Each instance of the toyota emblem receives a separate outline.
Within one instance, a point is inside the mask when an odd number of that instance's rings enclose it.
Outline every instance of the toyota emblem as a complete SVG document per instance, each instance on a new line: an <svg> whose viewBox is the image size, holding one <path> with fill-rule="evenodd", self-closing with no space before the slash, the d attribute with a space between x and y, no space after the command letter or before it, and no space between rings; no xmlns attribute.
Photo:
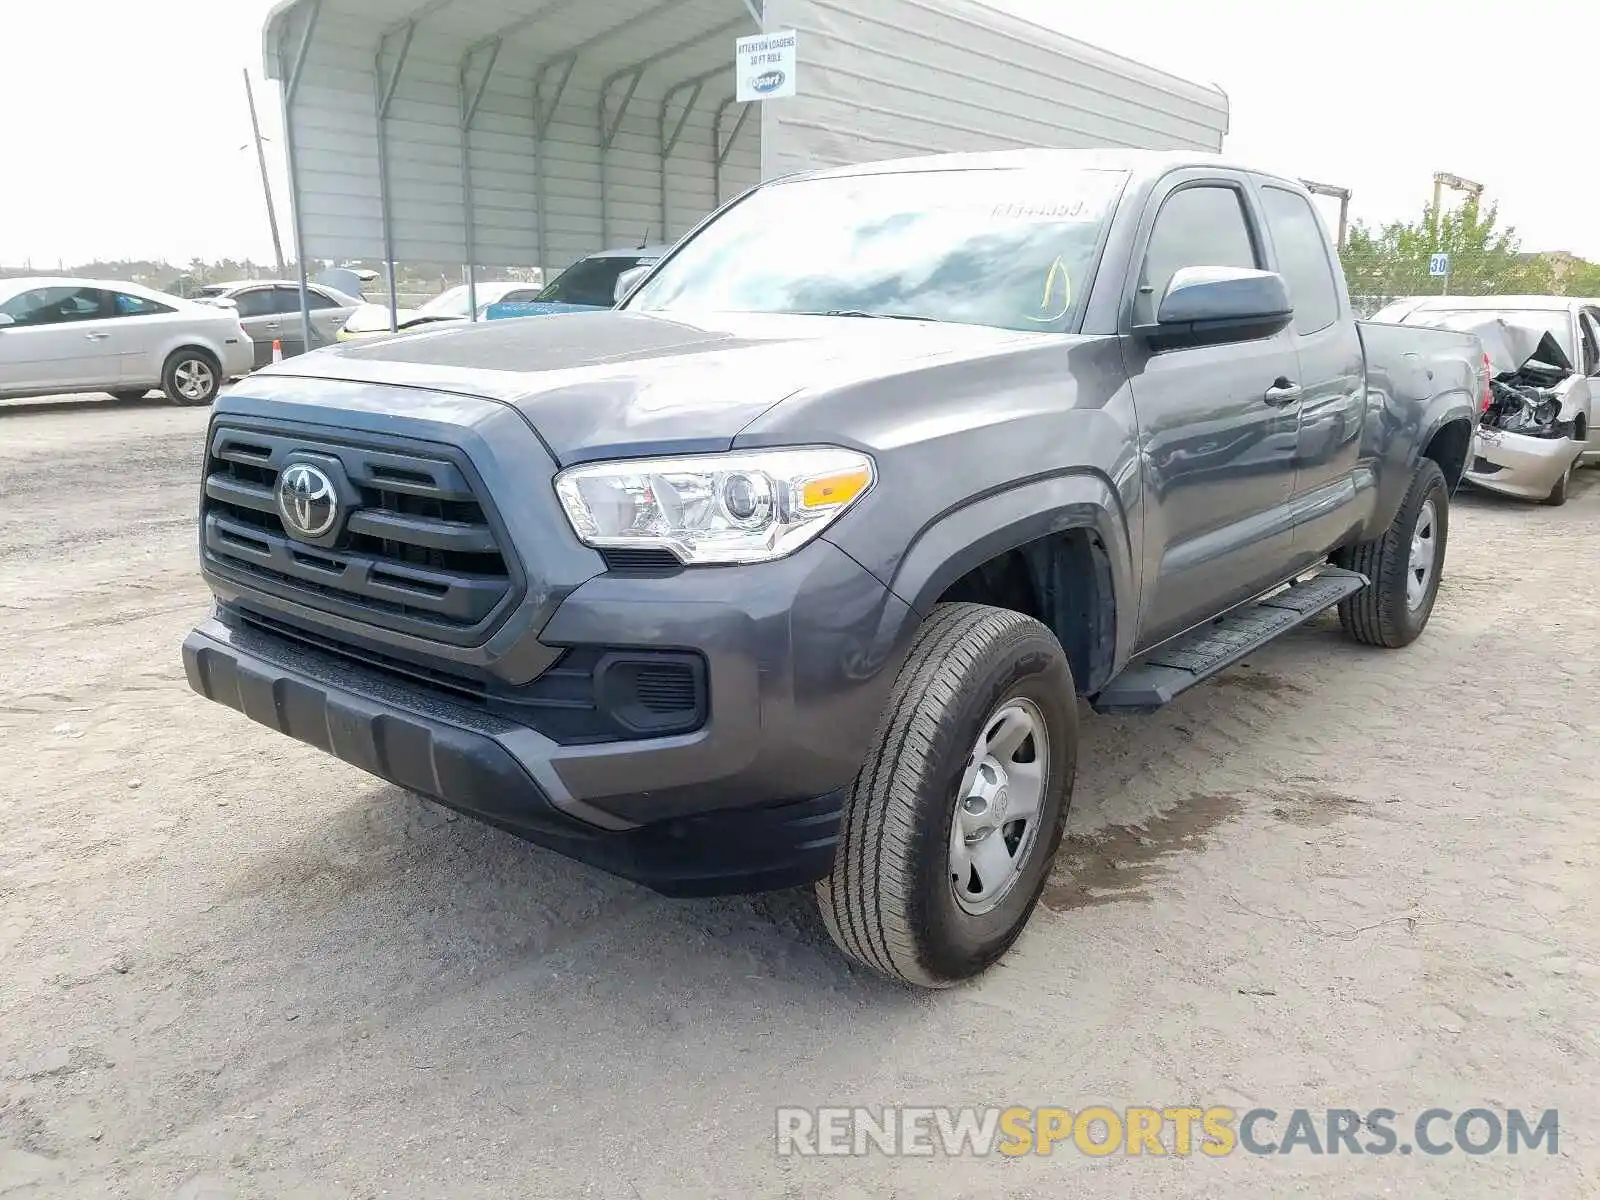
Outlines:
<svg viewBox="0 0 1600 1200"><path fill-rule="evenodd" d="M276 490L277 509L287 531L297 539L308 540L321 538L333 528L339 515L338 497L333 482L325 472L315 466L305 463L293 463L281 473Z"/></svg>

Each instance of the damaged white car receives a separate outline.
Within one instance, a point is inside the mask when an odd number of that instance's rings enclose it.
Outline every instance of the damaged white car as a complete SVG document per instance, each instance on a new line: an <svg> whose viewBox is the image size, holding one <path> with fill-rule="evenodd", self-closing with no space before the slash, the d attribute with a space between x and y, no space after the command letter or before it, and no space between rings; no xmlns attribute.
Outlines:
<svg viewBox="0 0 1600 1200"><path fill-rule="evenodd" d="M1374 320L1451 329L1478 335L1491 364L1490 392L1464 478L1480 488L1556 506L1565 503L1573 473L1581 461L1600 456L1600 438L1592 421L1594 398L1600 394L1600 310L1593 302L1559 297L1434 297L1395 302L1376 315Z"/></svg>

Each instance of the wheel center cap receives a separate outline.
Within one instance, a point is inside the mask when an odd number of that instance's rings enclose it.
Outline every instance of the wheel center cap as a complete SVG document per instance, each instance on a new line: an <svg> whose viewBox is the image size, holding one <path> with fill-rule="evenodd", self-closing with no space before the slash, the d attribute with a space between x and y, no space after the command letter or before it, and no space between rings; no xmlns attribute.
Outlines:
<svg viewBox="0 0 1600 1200"><path fill-rule="evenodd" d="M1009 795L1007 786L1001 786L994 795L992 806L992 813L997 823L1004 820L1008 807Z"/></svg>

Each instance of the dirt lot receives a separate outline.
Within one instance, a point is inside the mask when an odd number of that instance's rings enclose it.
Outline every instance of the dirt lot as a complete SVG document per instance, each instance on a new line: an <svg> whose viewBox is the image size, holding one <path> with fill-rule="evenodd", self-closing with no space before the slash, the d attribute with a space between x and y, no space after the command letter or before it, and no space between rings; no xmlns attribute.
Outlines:
<svg viewBox="0 0 1600 1200"><path fill-rule="evenodd" d="M0 409L0 1194L22 1197L842 1197L1213 1196L1593 1196L1600 1192L1600 946L1597 739L1600 727L1600 470L1579 473L1580 494L1560 511L1463 496L1456 507L1444 586L1428 635L1400 654L1357 649L1322 620L1151 719L1086 719L1076 810L1046 905L1009 961L980 984L937 995L907 994L843 965L801 895L673 903L437 809L192 696L182 680L178 641L208 604L194 568L193 510L204 415L151 403ZM781 1159L773 1152L774 1106L888 1104L1395 1108L1560 1108L1557 1156L1090 1158L1069 1149L1021 1159Z"/></svg>

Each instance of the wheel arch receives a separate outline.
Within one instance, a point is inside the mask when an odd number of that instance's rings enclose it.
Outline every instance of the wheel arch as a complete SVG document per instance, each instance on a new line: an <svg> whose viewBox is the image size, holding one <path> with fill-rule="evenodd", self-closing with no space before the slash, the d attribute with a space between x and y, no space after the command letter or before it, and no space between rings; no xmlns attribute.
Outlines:
<svg viewBox="0 0 1600 1200"><path fill-rule="evenodd" d="M891 587L923 618L942 600L970 600L1024 612L1052 627L1068 656L1078 688L1087 694L1097 690L1127 659L1135 627L1133 553L1129 523L1116 490L1103 474L1085 471L1033 479L969 501L943 513L923 527L901 561Z"/></svg>
<svg viewBox="0 0 1600 1200"><path fill-rule="evenodd" d="M1474 431L1471 416L1467 414L1445 416L1437 423L1423 443L1418 460L1428 458L1438 463L1444 474L1448 491L1453 494L1464 474L1471 450Z"/></svg>

